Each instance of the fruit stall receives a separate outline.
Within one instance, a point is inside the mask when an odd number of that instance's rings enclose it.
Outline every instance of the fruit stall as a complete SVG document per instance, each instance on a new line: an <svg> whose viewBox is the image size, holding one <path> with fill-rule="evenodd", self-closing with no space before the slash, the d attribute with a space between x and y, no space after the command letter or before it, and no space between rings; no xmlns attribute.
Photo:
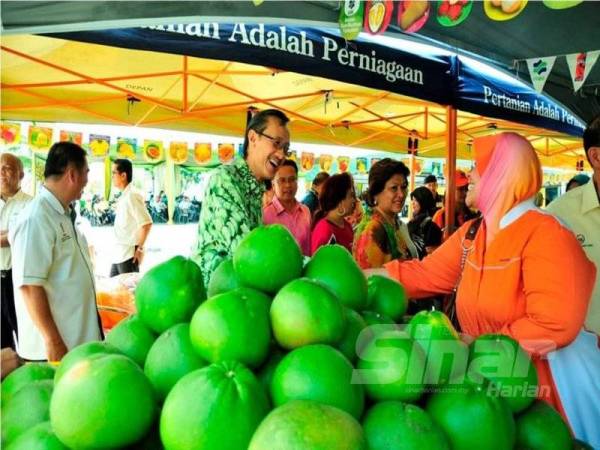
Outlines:
<svg viewBox="0 0 600 450"><path fill-rule="evenodd" d="M117 323L102 342L90 342L71 349L59 364L29 363L14 371L2 383L2 447L9 449L88 449L109 448L187 450L282 450L499 449L552 449L592 448L573 441L568 427L557 412L536 398L539 386L535 366L516 341L502 335L483 335L474 340L458 334L442 311L422 311L409 318L405 290L398 282L376 275L366 278L345 248L335 245L324 246L306 263L292 235L280 225L258 227L242 240L232 259L220 263L205 291L198 265L180 256L155 266L140 279L135 290L135 313Z"/></svg>

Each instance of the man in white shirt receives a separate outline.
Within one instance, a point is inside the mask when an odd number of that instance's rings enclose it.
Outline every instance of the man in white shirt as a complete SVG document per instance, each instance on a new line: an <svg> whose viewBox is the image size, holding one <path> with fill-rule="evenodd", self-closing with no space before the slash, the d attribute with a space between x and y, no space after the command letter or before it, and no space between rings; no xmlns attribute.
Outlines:
<svg viewBox="0 0 600 450"><path fill-rule="evenodd" d="M112 177L113 185L122 192L116 206L114 227L115 243L113 258L113 263L110 270L111 277L124 273L138 272L144 253L144 245L152 225L152 220L145 203L143 195L135 190L132 185L132 162L126 159L116 159L112 167Z"/></svg>
<svg viewBox="0 0 600 450"><path fill-rule="evenodd" d="M20 184L24 176L23 165L18 157L9 153L3 153L0 157L0 189L1 193L0 204L0 267L1 281L0 285L1 291L1 348L9 347L15 349L15 337L19 338L14 301L14 292L12 278L11 250L8 240L8 231L14 224L17 217L31 199L30 196L21 191Z"/></svg>
<svg viewBox="0 0 600 450"><path fill-rule="evenodd" d="M89 170L84 149L70 142L60 142L53 145L48 154L44 173L45 181L38 194L25 208L9 232L9 240L12 251L13 277L15 289L15 305L19 331L17 350L21 357L28 360L60 361L67 351L80 344L103 338L96 306L94 279L86 241L75 225L75 212L71 204L80 197L87 182Z"/></svg>

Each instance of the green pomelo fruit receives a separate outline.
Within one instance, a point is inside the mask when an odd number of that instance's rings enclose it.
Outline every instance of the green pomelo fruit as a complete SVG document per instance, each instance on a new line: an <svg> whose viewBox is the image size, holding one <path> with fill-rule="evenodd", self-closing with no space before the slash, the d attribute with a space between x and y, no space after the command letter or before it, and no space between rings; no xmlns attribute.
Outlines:
<svg viewBox="0 0 600 450"><path fill-rule="evenodd" d="M106 337L106 342L115 348L124 355L130 358L143 368L146 357L156 338L154 333L136 314L120 322L110 331Z"/></svg>
<svg viewBox="0 0 600 450"><path fill-rule="evenodd" d="M80 345L72 349L64 356L56 370L54 378L56 384L68 370L76 363L93 355L100 354L124 354L117 349L117 348L106 342L91 341Z"/></svg>
<svg viewBox="0 0 600 450"><path fill-rule="evenodd" d="M376 404L367 412L363 421L363 428L370 450L451 450L444 434L423 409L413 405L395 401L387 401Z"/></svg>
<svg viewBox="0 0 600 450"><path fill-rule="evenodd" d="M533 403L529 408L516 417L516 443L515 448L519 450L571 450L573 446L571 434L568 426L563 420L559 413L546 403L538 400Z"/></svg>
<svg viewBox="0 0 600 450"><path fill-rule="evenodd" d="M424 391L425 383L425 356L419 345L414 342L406 332L392 329L393 330L377 332L373 338L362 351L357 364L358 375L364 384L367 395L375 401L394 400L411 402L418 400Z"/></svg>
<svg viewBox="0 0 600 450"><path fill-rule="evenodd" d="M426 356L426 382L430 385L443 385L464 375L468 364L469 354L468 346L461 341L458 334L445 314L439 311L421 311L412 318L407 327L407 331L416 342L420 345Z"/></svg>
<svg viewBox="0 0 600 450"><path fill-rule="evenodd" d="M144 372L152 384L157 394L158 399L162 402L168 393L178 381L185 375L208 364L200 358L196 353L191 343L190 336L190 328L189 324L177 324L170 328L158 337L150 349L146 358L144 368Z"/></svg>
<svg viewBox="0 0 600 450"><path fill-rule="evenodd" d="M16 392L9 402L3 404L1 413L2 421L1 432L2 430L2 447L12 442L20 435L39 423L45 422L49 420L49 406L54 384L52 379L45 379L31 382L24 386Z"/></svg>
<svg viewBox="0 0 600 450"><path fill-rule="evenodd" d="M182 378L169 393L165 401L160 420L160 429L161 441L167 450L215 450L219 449L238 450L246 450L254 432L268 411L268 401L264 391L252 372L237 362L225 362L211 365L190 373Z"/></svg>
<svg viewBox="0 0 600 450"><path fill-rule="evenodd" d="M328 287L339 299L344 305L357 311L365 309L368 303L368 297L367 282L365 276L347 249L339 245L326 245L319 248L307 265L305 269L304 276L308 278L320 281Z"/></svg>
<svg viewBox="0 0 600 450"><path fill-rule="evenodd" d="M279 223L256 228L243 238L236 250L233 259L233 266L238 278L243 285L269 293L274 294L287 283L301 276L303 257L299 246L289 230Z"/></svg>
<svg viewBox="0 0 600 450"><path fill-rule="evenodd" d="M196 309L206 298L206 294L200 269L196 263L181 256L176 256L156 266L147 272L140 281L135 291L135 299L138 315L155 333L162 333L175 324L188 322Z"/></svg>
<svg viewBox="0 0 600 450"><path fill-rule="evenodd" d="M297 400L285 404L275 409L265 418L256 431L247 450L367 450L367 445L360 425L351 415L340 409L313 401Z"/></svg>
<svg viewBox="0 0 600 450"><path fill-rule="evenodd" d="M392 319L397 322L401 320L408 306L408 299L403 286L396 281L384 276L376 275L372 275L367 279L368 285L368 302L370 310L377 312Z"/></svg>
<svg viewBox="0 0 600 450"><path fill-rule="evenodd" d="M353 377L353 367L346 357L334 348L326 345L319 344L306 346L294 350L283 358L276 368L271 383L271 395L275 406L279 406L293 400L310 400L334 406L347 412L357 419L361 416L364 406L364 393L362 385L354 382Z"/></svg>
<svg viewBox="0 0 600 450"><path fill-rule="evenodd" d="M360 314L349 308L345 308L346 321L346 325L343 336L337 346L337 347L352 363L356 361L360 347L357 351L357 343L362 331L367 327L367 323Z"/></svg>
<svg viewBox="0 0 600 450"><path fill-rule="evenodd" d="M235 273L232 259L226 259L220 263L212 274L207 289L207 294L208 298L212 297L216 295L230 291L242 286Z"/></svg>
<svg viewBox="0 0 600 450"><path fill-rule="evenodd" d="M2 404L8 403L15 393L24 386L35 381L47 379L53 379L55 375L55 368L47 363L28 363L16 369L5 378L1 384L1 396Z"/></svg>
<svg viewBox="0 0 600 450"><path fill-rule="evenodd" d="M321 284L305 278L301 278L293 281L284 286L274 298L270 310L270 316L274 337L282 348L291 349L310 344L322 343L336 345L343 336L346 322L343 306L332 292Z"/></svg>
<svg viewBox="0 0 600 450"><path fill-rule="evenodd" d="M276 368L279 363L283 358L285 356L285 352L278 347L272 346L267 360L260 368L257 373L257 377L259 381L263 387L270 401L272 401L271 396L270 389L273 376Z"/></svg>
<svg viewBox="0 0 600 450"><path fill-rule="evenodd" d="M234 360L251 367L258 367L265 361L268 352L271 336L269 320L269 312L271 301L265 294L250 288L239 288L211 298L202 304L194 314L190 326L190 336L192 345L198 355L211 363Z"/></svg>
<svg viewBox="0 0 600 450"><path fill-rule="evenodd" d="M485 386L466 384L449 384L442 390L431 395L427 401L426 410L433 420L444 432L453 450L470 450L475 449L498 450L509 450L513 448L515 441L515 423L510 409L503 399L487 395Z"/></svg>
<svg viewBox="0 0 600 450"><path fill-rule="evenodd" d="M110 354L96 354L76 363L64 374L56 385L50 406L50 416L52 427L58 438L67 446L73 448L115 448L131 444L141 439L148 431L153 422L156 410L153 388L138 365L125 356Z"/></svg>
<svg viewBox="0 0 600 450"><path fill-rule="evenodd" d="M513 413L521 412L534 402L537 396L538 379L536 367L528 355L513 338L503 335L488 334L480 336L471 344L469 360L469 375L473 381L477 381L482 377L492 382L494 386L490 387L488 394L493 393L500 396L506 400Z"/></svg>
<svg viewBox="0 0 600 450"><path fill-rule="evenodd" d="M396 325L393 319L378 312L372 311L361 311L361 315L368 326L377 325Z"/></svg>
<svg viewBox="0 0 600 450"><path fill-rule="evenodd" d="M19 435L10 445L6 447L6 450L68 450L68 447L61 443L52 430L50 422L46 421L38 424Z"/></svg>

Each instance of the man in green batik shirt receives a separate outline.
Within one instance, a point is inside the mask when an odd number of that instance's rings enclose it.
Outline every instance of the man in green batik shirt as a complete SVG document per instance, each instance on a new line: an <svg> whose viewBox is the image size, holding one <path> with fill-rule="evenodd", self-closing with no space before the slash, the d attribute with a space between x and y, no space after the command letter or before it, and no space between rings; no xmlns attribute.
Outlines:
<svg viewBox="0 0 600 450"><path fill-rule="evenodd" d="M289 132L286 126L289 120L281 111L270 109L256 113L247 126L243 150L244 158L229 165L222 165L211 175L203 202L199 221L197 245L193 251L192 257L201 268L206 287L213 272L224 259L231 258L239 243L246 234L262 224L262 195L264 191L264 181L273 179L278 168L289 152Z"/></svg>

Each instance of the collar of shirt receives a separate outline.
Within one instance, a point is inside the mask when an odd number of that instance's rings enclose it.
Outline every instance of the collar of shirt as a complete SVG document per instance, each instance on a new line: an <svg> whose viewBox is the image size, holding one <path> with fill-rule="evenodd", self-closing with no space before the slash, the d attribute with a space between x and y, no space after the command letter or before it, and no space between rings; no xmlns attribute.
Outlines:
<svg viewBox="0 0 600 450"><path fill-rule="evenodd" d="M5 200L0 198L0 205L4 205L12 201L14 201L22 199L26 197L29 197L20 189L18 189L13 196L5 198L7 199Z"/></svg>
<svg viewBox="0 0 600 450"><path fill-rule="evenodd" d="M54 194L43 185L42 185L40 189L39 195L43 198L47 200L50 205L59 213L65 215L69 215L69 211L65 209L60 201L56 198Z"/></svg>
<svg viewBox="0 0 600 450"><path fill-rule="evenodd" d="M593 177L588 183L581 187L582 190L581 213L585 214L596 208L600 208L600 203L596 189Z"/></svg>
<svg viewBox="0 0 600 450"><path fill-rule="evenodd" d="M504 215L500 221L499 225L499 229L503 229L515 221L527 212L531 210L539 210L535 205L535 197L532 197L518 204L512 208Z"/></svg>
<svg viewBox="0 0 600 450"><path fill-rule="evenodd" d="M246 161L242 158L234 161L233 165L237 172L241 182L241 186L244 190L248 189L247 195L254 197L254 196L258 196L261 198L264 192L265 188L264 183L258 181L254 175L252 174Z"/></svg>
<svg viewBox="0 0 600 450"><path fill-rule="evenodd" d="M273 206L277 215L279 215L287 211L285 208L277 197L278 196L273 196L272 203ZM292 214L296 213L301 207L299 202L296 201L293 211L290 213Z"/></svg>

